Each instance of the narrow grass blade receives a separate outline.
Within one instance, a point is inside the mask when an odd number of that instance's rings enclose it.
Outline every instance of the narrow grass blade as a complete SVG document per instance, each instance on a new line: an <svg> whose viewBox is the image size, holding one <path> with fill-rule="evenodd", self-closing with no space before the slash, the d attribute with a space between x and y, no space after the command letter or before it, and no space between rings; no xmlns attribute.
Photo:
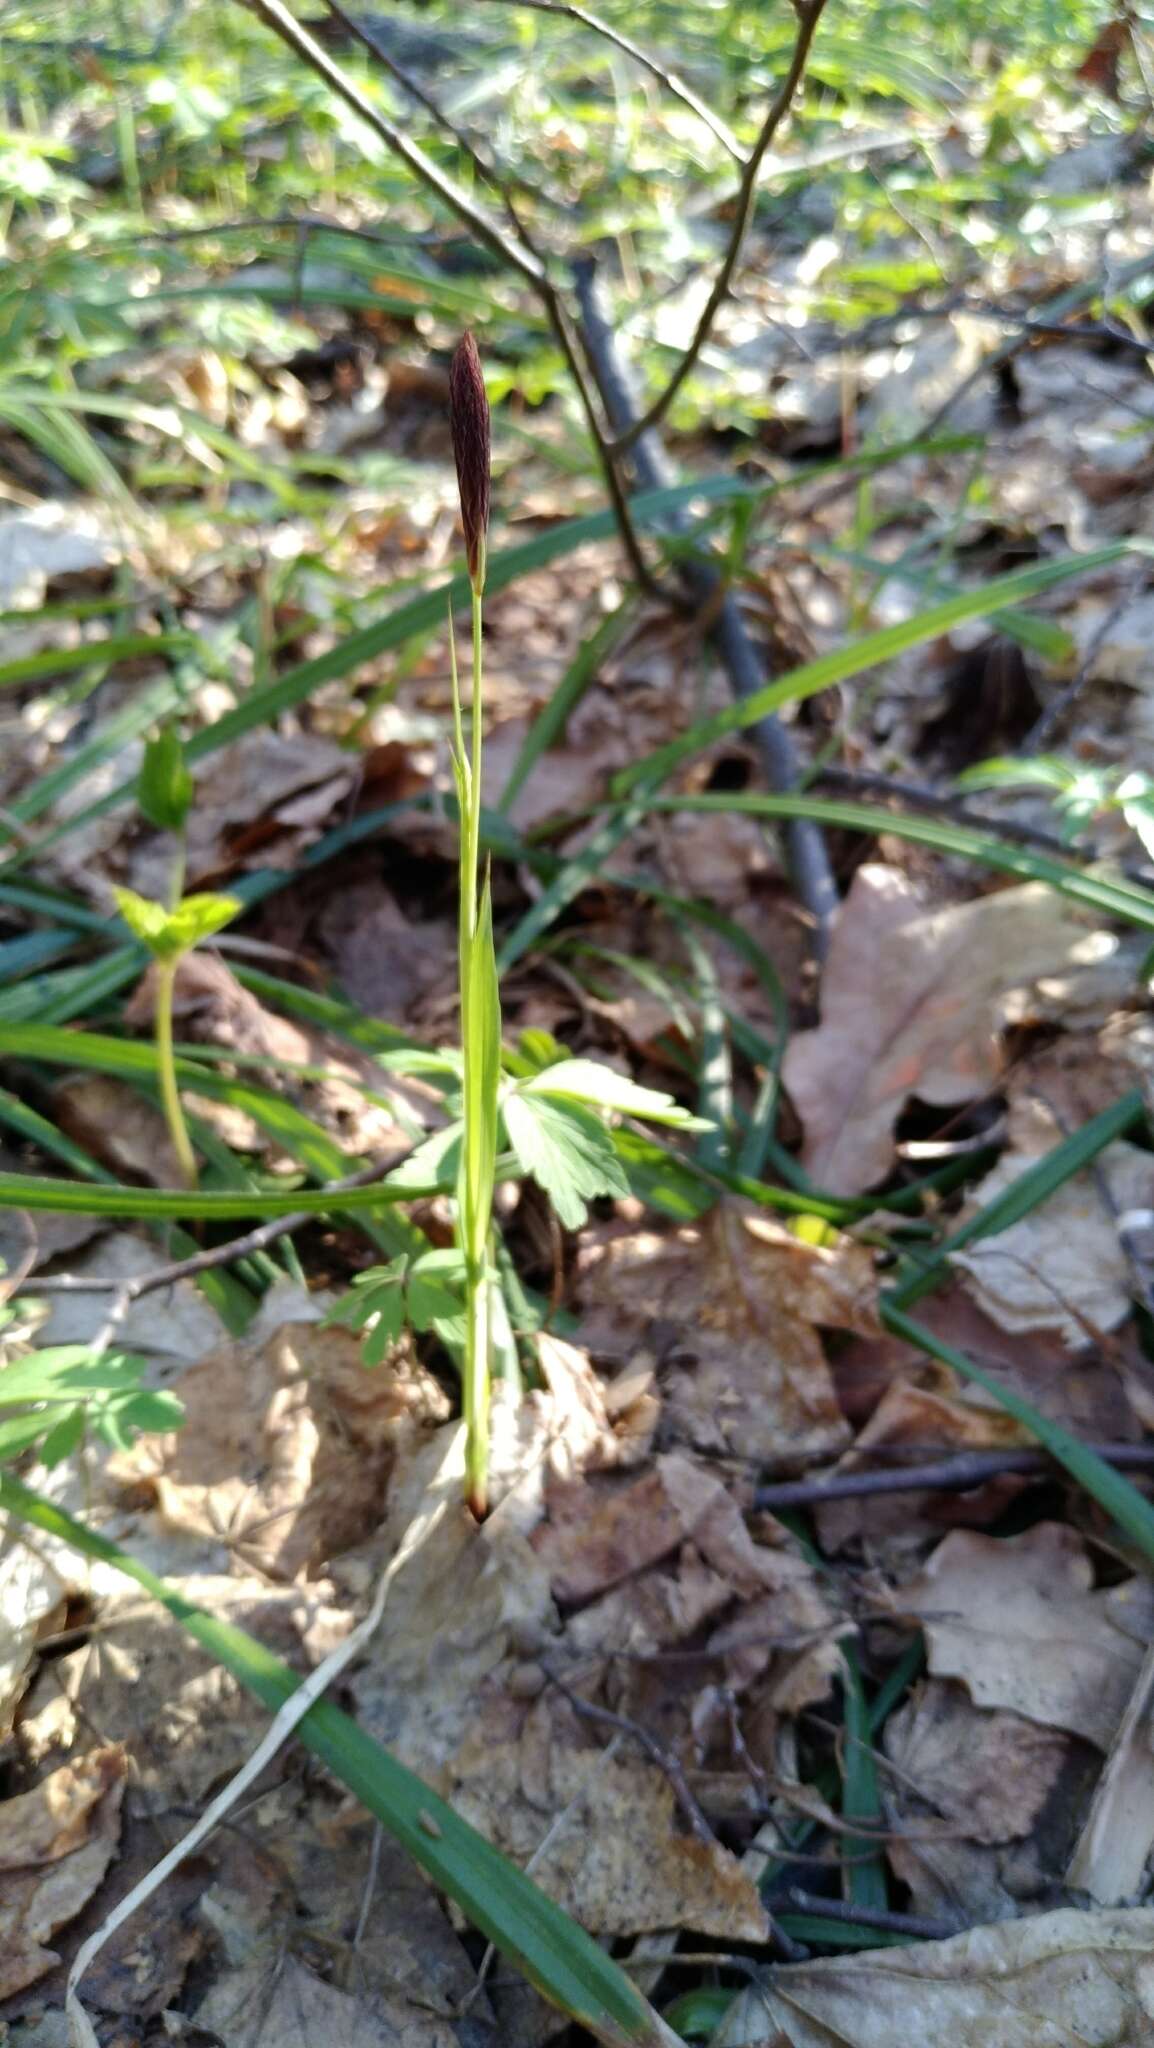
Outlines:
<svg viewBox="0 0 1154 2048"><path fill-rule="evenodd" d="M844 1753L842 1760L842 1816L850 1822L880 1829L884 1822L877 1765L873 1751L870 1715L858 1659L852 1645L843 1644ZM884 1856L880 1847L872 1854L861 1854L868 1845L851 1839L854 1855L844 1863L844 1890L847 1901L864 1908L884 1910L889 1904Z"/></svg>
<svg viewBox="0 0 1154 2048"><path fill-rule="evenodd" d="M503 975L515 964L569 903L602 871L605 862L644 815L642 806L630 806L610 815L592 836L580 854L562 864L553 879L505 940L498 957L498 971Z"/></svg>
<svg viewBox="0 0 1154 2048"><path fill-rule="evenodd" d="M1119 542L1084 554L1044 563L991 580L980 588L957 593L908 620L876 631L803 665L746 698L695 724L683 735L622 772L615 780L614 794L621 798L641 785L661 782L677 765L721 737L745 728L788 704L795 703L909 650L971 619L984 617L1053 587L1075 575L1110 565L1138 548L1145 553L1147 543Z"/></svg>
<svg viewBox="0 0 1154 2048"><path fill-rule="evenodd" d="M330 1702L322 1700L299 1723L298 1737L396 1838L430 1878L545 1997L610 2048L676 2048L676 2039L612 1959L568 1916L419 1779ZM275 1711L296 1691L299 1676L246 1633L206 1613L118 1547L11 1478L0 1476L0 1506L16 1519L68 1543L81 1554L113 1566L164 1605L191 1637L271 1710Z"/></svg>
<svg viewBox="0 0 1154 2048"><path fill-rule="evenodd" d="M698 1137L695 1149L697 1159L706 1169L728 1166L730 1155L730 1130L733 1114L733 1074L727 1022L714 963L702 941L690 930L682 934L691 958L698 987L701 1014L698 1071L698 1113L711 1126Z"/></svg>
<svg viewBox="0 0 1154 2048"><path fill-rule="evenodd" d="M45 650L0 665L0 689L7 689L89 667L109 668L120 662L178 652L185 653L195 644L192 635L187 633L131 633L84 642L72 647Z"/></svg>
<svg viewBox="0 0 1154 2048"><path fill-rule="evenodd" d="M941 1243L930 1261L911 1265L886 1296L895 1309L907 1309L948 1277L951 1254L978 1240L999 1234L1038 1208L1065 1183L1092 1162L1106 1146L1127 1133L1146 1116L1141 1092L1134 1090L1074 1132L1017 1177L1009 1186Z"/></svg>
<svg viewBox="0 0 1154 2048"><path fill-rule="evenodd" d="M500 811L507 812L539 759L549 749L562 743L568 721L590 685L595 679L602 662L622 637L629 622L628 606L622 605L604 618L581 647L526 735L499 801Z"/></svg>
<svg viewBox="0 0 1154 2048"><path fill-rule="evenodd" d="M447 583L413 597L367 627L348 636L321 655L295 666L272 682L248 691L234 710L190 738L186 754L191 762L202 758L299 705L324 684L338 680L417 635L440 627L448 601L456 608L469 604L470 585L463 571ZM496 551L486 558L486 591L490 596L530 571L564 557L588 543L613 536L616 515L606 510L566 521L520 545ZM642 527L660 526L672 510L696 502L721 504L744 498L770 499L788 486L780 482L752 485L737 477L717 476L635 495L630 504L635 521ZM914 441L812 472L811 481L849 469L878 469L930 444ZM54 838L112 809L132 795L134 783L129 779L95 800L47 838ZM18 816L38 815L46 806L43 780L27 792ZM29 849L15 848L4 863L8 872L30 859ZM151 710L143 725L171 710L172 702ZM943 446L969 445L968 441L946 436ZM13 836L0 825L0 839Z"/></svg>
<svg viewBox="0 0 1154 2048"><path fill-rule="evenodd" d="M637 810L736 813L772 819L808 818L820 824L873 834L884 833L973 861L1022 882L1041 881L1099 913L1154 932L1154 893L1119 877L1108 877L1034 849L1009 844L993 833L864 804L842 802L802 794L774 795L739 792L730 794L638 799Z"/></svg>
<svg viewBox="0 0 1154 2048"><path fill-rule="evenodd" d="M1131 1538L1150 1562L1154 1564L1154 1506L1121 1474L1059 1424L1042 1414L1034 1405L909 1316L884 1295L880 1305L882 1320L892 1333L954 1370L959 1376L983 1387L1007 1412L1024 1425L1076 1481Z"/></svg>
<svg viewBox="0 0 1154 2048"><path fill-rule="evenodd" d="M393 1188L387 1180L355 1189L302 1188L291 1191L260 1191L256 1192L156 1190L115 1184L93 1187L50 1178L10 1173L0 1175L0 1208L140 1218L151 1221L174 1219L226 1221L245 1219L258 1220L301 1212L310 1215L340 1214L386 1207L452 1191L449 1183L432 1180Z"/></svg>

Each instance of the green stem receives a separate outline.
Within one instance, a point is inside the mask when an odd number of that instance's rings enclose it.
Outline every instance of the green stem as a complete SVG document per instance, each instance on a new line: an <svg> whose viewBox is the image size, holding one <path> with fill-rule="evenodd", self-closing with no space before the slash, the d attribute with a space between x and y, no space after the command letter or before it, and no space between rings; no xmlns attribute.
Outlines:
<svg viewBox="0 0 1154 2048"><path fill-rule="evenodd" d="M458 790L464 799L461 832L460 972L464 1071L462 1169L459 1198L460 1234L465 1264L466 1312L463 1406L466 1429L466 1489L469 1506L480 1519L486 1512L491 1367L490 1284L487 1255L493 1191L492 1163L496 1146L496 1073L492 1071L491 1006L497 1003L488 894L479 895L483 729L482 702L482 566L472 589L472 646L471 761L464 758L458 695L457 729L460 760ZM499 1013L495 1028L499 1048Z"/></svg>
<svg viewBox="0 0 1154 2048"><path fill-rule="evenodd" d="M483 642L482 631L482 590L480 575L471 592L473 688L471 716L472 763L471 780L471 899L475 918L481 824L482 796L481 792L483 724L482 715Z"/></svg>
<svg viewBox="0 0 1154 2048"><path fill-rule="evenodd" d="M186 1125L176 1079L173 1044L173 1002L177 960L156 960L155 1032L161 1100L184 1186L194 1191L198 1183L197 1163Z"/></svg>

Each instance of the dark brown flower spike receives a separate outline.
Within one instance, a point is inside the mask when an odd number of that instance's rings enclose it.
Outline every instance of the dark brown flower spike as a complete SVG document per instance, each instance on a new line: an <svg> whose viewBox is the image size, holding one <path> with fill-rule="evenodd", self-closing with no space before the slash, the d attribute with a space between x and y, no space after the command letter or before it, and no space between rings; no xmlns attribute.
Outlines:
<svg viewBox="0 0 1154 2048"><path fill-rule="evenodd" d="M450 369L450 421L469 574L474 590L479 593L484 581L486 541L490 510L491 467L490 462L491 439L490 412L479 354L472 333L466 331L456 349Z"/></svg>

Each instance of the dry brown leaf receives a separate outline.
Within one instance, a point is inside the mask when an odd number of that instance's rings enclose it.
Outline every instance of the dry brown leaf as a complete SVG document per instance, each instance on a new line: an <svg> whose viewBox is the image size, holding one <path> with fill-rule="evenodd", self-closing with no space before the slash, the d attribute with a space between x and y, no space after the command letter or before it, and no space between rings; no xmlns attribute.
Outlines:
<svg viewBox="0 0 1154 2048"><path fill-rule="evenodd" d="M987 1240L979 1241L953 1256L985 1313L1009 1332L1054 1329L1072 1350L1094 1344L1098 1333L1114 1330L1131 1311L1133 1282L1125 1249L1095 1174L1084 1172L1063 1183L1042 1206ZM1119 1141L1100 1154L1095 1168L1104 1177L1115 1212L1154 1206L1154 1160L1147 1151ZM965 1215L981 1209L1028 1171L1059 1134L1051 1130L1037 1146L1011 1148L974 1190Z"/></svg>
<svg viewBox="0 0 1154 2048"><path fill-rule="evenodd" d="M339 2043L339 2048L458 2048L457 2034L450 2022L400 1999L386 1999L377 1991L370 1998L353 1995L319 1977L295 1956L274 1956L245 1961L220 1974L196 2011L197 2025L232 2048L316 2048L319 2042Z"/></svg>
<svg viewBox="0 0 1154 2048"><path fill-rule="evenodd" d="M938 2042L951 2048L1120 2048L1148 2048L1154 2017L1154 1910L1085 1913L1065 1909L1032 1918L976 1928L945 1941L780 1968L737 2000L713 2040L718 2048L890 2048Z"/></svg>
<svg viewBox="0 0 1154 2048"><path fill-rule="evenodd" d="M101 1601L101 1627L87 1646L56 1662L59 1682L78 1703L82 1727L96 1727L122 1741L133 1759L131 1805L152 1818L174 1809L198 1809L213 1789L240 1768L267 1729L268 1710L196 1644L165 1609L147 1604L135 1588L110 1594ZM169 1580L174 1589L219 1618L244 1629L299 1670L330 1648L348 1626L348 1613L325 1605L324 1587L302 1591L203 1573Z"/></svg>
<svg viewBox="0 0 1154 2048"><path fill-rule="evenodd" d="M460 1503L461 1432L447 1432L419 1458L396 1490L388 1540L405 1542L407 1556L393 1579L384 1625L351 1682L361 1723L444 1794L474 1825L523 1863L550 1844L533 1874L584 1923L608 1934L683 1924L728 1939L757 1938L766 1921L756 1889L727 1851L675 1828L673 1793L663 1774L630 1742L608 1758L559 1693L545 1692L538 1654L564 1653L545 1568L523 1533L540 1513L540 1482L552 1441L549 1397L537 1396L537 1407L522 1410L517 1456L523 1476L479 1530ZM741 1544L715 1508L718 1547ZM528 1658L536 1679L528 1694L516 1682Z"/></svg>
<svg viewBox="0 0 1154 2048"><path fill-rule="evenodd" d="M924 1619L931 1672L963 1680L978 1705L1008 1708L1046 1726L1067 1729L1108 1751L1128 1702L1143 1657L1139 1645L1113 1622L1109 1594L1093 1591L1093 1570L1080 1536L1062 1524L1041 1523L1015 1538L995 1539L967 1531L954 1531L940 1544L921 1574L900 1590L901 1605Z"/></svg>
<svg viewBox="0 0 1154 2048"><path fill-rule="evenodd" d="M299 1575L363 1540L378 1526L391 1467L399 1450L444 1418L449 1404L436 1381L412 1359L403 1343L380 1368L366 1369L357 1337L344 1329L302 1323L283 1326L262 1342L228 1341L183 1374L178 1382L186 1419L179 1433L145 1438L109 1466L113 1480L146 1480L154 1487L161 1516L175 1528L226 1539L238 1555L280 1575Z"/></svg>
<svg viewBox="0 0 1154 2048"><path fill-rule="evenodd" d="M692 1449L732 1455L770 1469L832 1454L843 1446L848 1433L838 1406L817 1326L823 1325L870 1334L878 1329L872 1253L846 1241L831 1249L808 1246L762 1216L722 1204L698 1225L662 1230L611 1229L583 1237L578 1276L582 1339L592 1351L630 1361L641 1350L658 1361L666 1431Z"/></svg>
<svg viewBox="0 0 1154 2048"><path fill-rule="evenodd" d="M1027 1835L1061 1771L1069 1744L1065 1734L1007 1711L977 1709L959 1684L930 1678L886 1723L885 1752L900 1772L904 1788L921 1794L926 1804L960 1825L974 1842L1002 1843Z"/></svg>
<svg viewBox="0 0 1154 2048"><path fill-rule="evenodd" d="M887 1854L894 1873L908 1889L913 1910L965 1925L1017 1917L1024 1910L1034 1910L1048 1887L1051 1895L1069 1846L1072 1818L1081 1803L1094 1752L1074 1738L1002 1710L988 1711L974 1706L961 1684L929 1678L887 1725L884 1746L895 1770L886 1774Z"/></svg>
<svg viewBox="0 0 1154 2048"><path fill-rule="evenodd" d="M894 1470L895 1457L878 1457L879 1452L902 1453L907 1463L920 1451L922 1463L953 1452L1034 1443L1034 1439L999 1407L980 1405L955 1394L953 1373L925 1362L916 1382L903 1377L893 1381L847 1453L831 1468L833 1475L873 1469ZM923 1546L927 1534L939 1528L943 1517L958 1513L958 1497L904 1491L888 1496L853 1498L820 1504L816 1512L822 1550L826 1555L864 1542L875 1556L878 1544L885 1542L888 1557ZM998 1512L1005 1492L999 1487L986 1490L989 1519ZM974 1496L961 1496L966 1521L973 1519Z"/></svg>
<svg viewBox="0 0 1154 2048"><path fill-rule="evenodd" d="M161 1110L123 1082L110 1075L87 1073L69 1077L52 1091L53 1117L63 1130L118 1175L164 1187L180 1186L181 1171Z"/></svg>
<svg viewBox="0 0 1154 2048"><path fill-rule="evenodd" d="M216 1311L191 1279L134 1300L117 1326L117 1340L127 1349L142 1349L152 1360L148 1384L172 1384L173 1369L200 1358L220 1341L221 1325ZM68 1263L72 1278L119 1282L148 1274L170 1263L158 1245L127 1230L114 1230ZM88 1292L82 1287L50 1297L48 1316L40 1334L43 1342L54 1344L89 1342L108 1319L110 1295L106 1284Z"/></svg>
<svg viewBox="0 0 1154 2048"><path fill-rule="evenodd" d="M66 1766L44 1778L33 1790L3 1802L3 1829L0 1833L0 1872L55 1862L76 1849L89 1835L93 1810L110 1787L123 1776L125 1760L123 1751L114 1745L91 1752L74 1765Z"/></svg>
<svg viewBox="0 0 1154 2048"><path fill-rule="evenodd" d="M344 993L369 1015L402 1025L418 1013L421 1002L434 988L443 987L447 962L453 957L455 928L448 918L413 918L407 915L380 875L372 874L355 880L329 897L311 931L317 945L332 963Z"/></svg>
<svg viewBox="0 0 1154 2048"><path fill-rule="evenodd" d="M405 1135L384 1103L369 1101L358 1081L367 1085L377 1097L396 1097L423 1111L438 1100L425 1084L388 1077L371 1057L269 1009L239 983L222 959L201 949L183 957L177 969L174 1010L183 1038L281 1062L324 1068L321 1079L279 1075L272 1067L261 1076L268 1087L282 1090L352 1152L373 1151L406 1142ZM285 1156L251 1116L236 1106L196 1097L196 1111L240 1149L269 1149L275 1162ZM154 1011L155 972L150 966L125 1008L126 1021L140 1028L151 1027Z"/></svg>
<svg viewBox="0 0 1154 2048"><path fill-rule="evenodd" d="M858 1193L883 1178L893 1159L893 1125L910 1096L941 1106L970 1102L992 1086L1000 1073L999 1029L1035 1014L1031 987L1047 976L1094 964L1114 941L1081 925L1060 898L1042 884L1009 889L962 906L930 909L903 873L873 863L859 869L837 926L823 977L821 1025L790 1039L782 1074L805 1128L804 1165L819 1186L840 1194Z"/></svg>
<svg viewBox="0 0 1154 2048"><path fill-rule="evenodd" d="M969 1295L960 1276L919 1306L919 1317L928 1328L1054 1420L1059 1421L1088 1441L1134 1441L1141 1435L1131 1405L1129 1375L1134 1363L1128 1358L1126 1384L1113 1363L1087 1352L1071 1353L1057 1333L1038 1330L1009 1334L992 1321ZM885 1388L899 1376L931 1389L948 1389L952 1400L985 1417L988 1428L1004 1427L1004 1410L987 1391L931 1366L916 1348L888 1337L879 1342L851 1339L835 1354L834 1371L842 1407L855 1421L872 1413Z"/></svg>
<svg viewBox="0 0 1154 2048"><path fill-rule="evenodd" d="M99 1886L115 1850L120 1830L120 1808L125 1785L126 1755L122 1747L112 1743L49 1775L34 1790L0 1807L4 1848L0 1874L0 1998L8 1998L45 1975L59 1959L45 1944L58 1929L77 1916Z"/></svg>
<svg viewBox="0 0 1154 2048"><path fill-rule="evenodd" d="M493 1722L481 1721L454 1758L451 1798L461 1812L522 1866L532 1857L534 1879L594 1934L621 1936L674 1926L728 1941L764 1940L769 1923L757 1889L735 1858L719 1844L685 1833L669 1780L658 1768L625 1750L615 1756L597 1747L575 1747L569 1713L547 1698L530 1711L526 1728L502 1743Z"/></svg>
<svg viewBox="0 0 1154 2048"><path fill-rule="evenodd" d="M1139 1892L1144 1871L1154 1843L1154 1752L1150 1743L1154 1705L1154 1648L1148 1650L1067 1872L1067 1881L1073 1889L1085 1891L1100 1905L1115 1905Z"/></svg>
<svg viewBox="0 0 1154 2048"><path fill-rule="evenodd" d="M196 798L189 815L187 869L191 881L202 886L246 866L291 867L353 786L358 768L354 758L337 744L314 733L283 734L263 726L213 754L197 774ZM131 864L132 885L146 895L165 899L170 884L171 854L163 835L152 835L137 848Z"/></svg>

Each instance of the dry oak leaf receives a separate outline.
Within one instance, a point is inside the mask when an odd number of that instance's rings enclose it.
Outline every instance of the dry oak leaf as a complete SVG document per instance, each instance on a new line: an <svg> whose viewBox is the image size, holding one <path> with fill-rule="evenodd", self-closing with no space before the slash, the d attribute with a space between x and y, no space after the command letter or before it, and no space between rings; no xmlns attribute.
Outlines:
<svg viewBox="0 0 1154 2048"><path fill-rule="evenodd" d="M887 1794L888 1837L885 1851L895 1876L909 1888L912 1911L945 1916L957 1926L1016 1918L1023 1912L1023 1900L1039 1900L1068 1851L1071 1812L1078 1809L1097 1761L1088 1745L1008 1711L976 1708L960 1683L930 1678L886 1725L885 1748L895 1770Z"/></svg>
<svg viewBox="0 0 1154 2048"><path fill-rule="evenodd" d="M899 1800L907 1786L943 1815L963 1826L972 1841L994 1844L1021 1838L1028 1833L1053 1787L1066 1755L1069 1740L1063 1733L1003 1709L987 1710L976 1708L963 1688L956 1683L932 1678L924 1682L885 1725L885 1753L902 1774L895 1795Z"/></svg>
<svg viewBox="0 0 1154 2048"><path fill-rule="evenodd" d="M339 2043L339 2048L457 2048L458 2036L451 2022L401 1999L384 1999L378 1992L364 1998L341 1989L315 1974L293 1955L250 1958L219 1976L196 2012L198 2026L230 2048L316 2048L319 2042Z"/></svg>
<svg viewBox="0 0 1154 2048"><path fill-rule="evenodd" d="M580 1255L581 1339L594 1352L632 1359L641 1348L658 1360L666 1433L693 1450L736 1457L770 1470L839 1452L848 1438L819 1333L823 1326L870 1335L878 1333L874 1265L870 1249L844 1240L832 1247L809 1246L761 1214L723 1203L699 1224L671 1229L609 1230L584 1242Z"/></svg>
<svg viewBox="0 0 1154 2048"><path fill-rule="evenodd" d="M1116 1604L1110 1593L1094 1591L1090 1560L1079 1536L1063 1524L1041 1523L1019 1536L1002 1539L956 1530L939 1545L920 1575L898 1591L902 1607L924 1618L931 1673L961 1679L978 1705L1011 1709L1032 1721L1080 1734L1104 1751L1109 1749L1142 1664L1142 1647L1111 1618Z"/></svg>
<svg viewBox="0 0 1154 2048"><path fill-rule="evenodd" d="M1068 1347L1078 1349L1094 1343L1098 1332L1114 1330L1131 1312L1133 1281L1126 1252L1095 1176L1086 1171L1065 1182L1037 1209L992 1237L954 1255L954 1263L966 1273L966 1284L988 1317L1012 1333L1048 1328L1058 1332ZM1106 1148L1095 1165L1104 1177L1116 1212L1154 1207L1154 1158L1139 1147L1120 1141ZM974 1191L966 1215L980 1210L1038 1162L1044 1147L1008 1150Z"/></svg>
<svg viewBox="0 0 1154 2048"><path fill-rule="evenodd" d="M816 1029L793 1036L786 1050L782 1075L805 1128L804 1167L820 1187L839 1194L856 1194L881 1181L892 1163L894 1123L911 1095L938 1106L963 1104L986 1093L1000 1075L999 1031L1008 1023L1029 1019L1037 1006L1030 989L1045 977L1095 965L1116 941L1086 928L1054 892L1041 884L1009 889L962 906L930 909L905 875L877 863L860 868L837 924L822 983L822 1022Z"/></svg>
<svg viewBox="0 0 1154 2048"><path fill-rule="evenodd" d="M48 1973L60 1959L46 1944L56 1930L78 1915L101 1883L118 1843L127 1758L122 1746L108 1745L48 1775L36 1788L0 1806L0 1997L8 1998Z"/></svg>
<svg viewBox="0 0 1154 2048"><path fill-rule="evenodd" d="M1148 2048L1154 2028L1154 1910L1108 1912L1061 1911L974 1929L944 1941L780 1968L738 1998L714 2038L715 2048L910 2048L914 2044L942 2044L942 2048Z"/></svg>
<svg viewBox="0 0 1154 2048"><path fill-rule="evenodd" d="M831 1469L831 1477L864 1470L894 1469L894 1454L927 1462L922 1446L933 1444L936 1454L1034 1444L1034 1439L999 1406L980 1404L954 1392L954 1374L929 1362L919 1373L917 1384L906 1378L894 1378L848 1452ZM941 1531L942 1518L959 1512L955 1496L901 1492L886 1496L837 1499L818 1505L816 1515L823 1554L835 1553L857 1543L866 1543L876 1557L877 1545L885 1543L887 1558L924 1547L927 1535ZM1003 1495L996 1488L991 1496L995 1504L986 1520L992 1518ZM968 1508L973 1496L964 1496Z"/></svg>
<svg viewBox="0 0 1154 2048"><path fill-rule="evenodd" d="M77 1706L82 1723L113 1731L131 1754L133 1767L129 1806L151 1819L177 1808L199 1809L211 1792L246 1761L268 1726L268 1712L255 1696L208 1656L163 1607L142 1603L137 1588L125 1589L101 1598L100 1617L104 1628L92 1644L61 1659L54 1669ZM264 1646L299 1670L317 1660L349 1626L349 1614L323 1605L323 1588L273 1587L261 1581L199 1573L169 1580L170 1586L198 1607L258 1638Z"/></svg>
<svg viewBox="0 0 1154 2048"><path fill-rule="evenodd" d="M613 1758L591 1743L561 1695L549 1692L529 1703L510 1688L511 1676L537 1651L564 1652L546 1571L524 1534L534 1500L514 1487L479 1530L461 1505L462 1431L442 1431L395 1487L386 1544L404 1545L381 1630L350 1680L361 1724L429 1782L492 1841L524 1864L533 1856L535 1878L584 1924L602 1933L619 1935L683 1924L724 1939L763 1939L766 1920L757 1889L726 1849L677 1831L672 1791L663 1774L629 1743ZM741 1536L724 1528L718 1506L702 1500L695 1511L699 1525L716 1516L715 1548L741 1550ZM547 1396L526 1419L537 1431L535 1463L542 1466L548 1454L550 1419ZM684 1521L673 1508L665 1548L671 1548Z"/></svg>
<svg viewBox="0 0 1154 2048"><path fill-rule="evenodd" d="M183 1374L178 1384L186 1421L176 1434L148 1438L109 1466L112 1477L150 1480L163 1518L174 1527L231 1541L240 1557L283 1576L309 1571L367 1537L379 1525L381 1506L396 1452L444 1418L448 1402L436 1382L399 1347L394 1358L372 1372L365 1371L357 1338L343 1329L305 1323L284 1325L263 1342L229 1341Z"/></svg>
<svg viewBox="0 0 1154 2048"><path fill-rule="evenodd" d="M516 1862L531 1865L535 1881L586 1928L598 1935L633 1935L671 1927L687 1928L723 1941L765 1940L769 1921L754 1880L721 1843L688 1834L676 1813L673 1789L665 1774L626 1745L619 1754L585 1743L567 1704L552 1693L521 1714L518 1727L506 1702L490 1701L491 1710L478 1719L453 1760L448 1795L457 1810Z"/></svg>

